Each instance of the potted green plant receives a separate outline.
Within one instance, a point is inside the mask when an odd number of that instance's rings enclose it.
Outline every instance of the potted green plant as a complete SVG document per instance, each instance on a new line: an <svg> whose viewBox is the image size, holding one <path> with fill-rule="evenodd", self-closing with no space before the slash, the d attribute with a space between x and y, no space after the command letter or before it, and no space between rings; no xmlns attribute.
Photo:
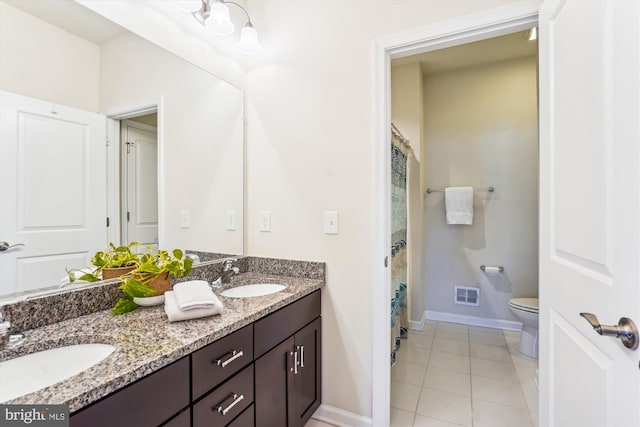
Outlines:
<svg viewBox="0 0 640 427"><path fill-rule="evenodd" d="M138 266L140 258L136 250L140 243L136 242L132 242L126 246L116 246L110 242L107 250L96 252L92 258L90 263L95 267L88 271L75 269L67 271L71 284L76 280L82 280L92 282L120 277L128 273Z"/></svg>
<svg viewBox="0 0 640 427"><path fill-rule="evenodd" d="M181 249L175 249L170 253L165 250L158 250L155 254L148 245L149 252L140 256L136 267L128 273L119 289L123 290L124 296L119 299L112 310L112 314L121 314L135 310L139 306L133 299L161 295L166 291L171 289L171 277L177 278L191 274L193 260L185 255Z"/></svg>

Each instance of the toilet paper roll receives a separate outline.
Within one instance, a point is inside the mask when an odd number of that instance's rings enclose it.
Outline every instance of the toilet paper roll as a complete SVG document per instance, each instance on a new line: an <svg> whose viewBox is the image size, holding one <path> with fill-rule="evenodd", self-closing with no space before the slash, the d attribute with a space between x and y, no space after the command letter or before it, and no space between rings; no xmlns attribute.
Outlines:
<svg viewBox="0 0 640 427"><path fill-rule="evenodd" d="M504 270L505 269L501 266L488 266L482 265L480 268L485 274L490 275L497 275L501 274Z"/></svg>

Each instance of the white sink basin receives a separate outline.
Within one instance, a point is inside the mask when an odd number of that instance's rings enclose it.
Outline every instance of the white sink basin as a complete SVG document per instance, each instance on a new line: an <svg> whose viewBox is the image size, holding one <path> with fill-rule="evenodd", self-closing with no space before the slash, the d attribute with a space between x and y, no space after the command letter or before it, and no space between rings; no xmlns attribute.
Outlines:
<svg viewBox="0 0 640 427"><path fill-rule="evenodd" d="M0 363L0 402L4 402L49 386L75 375L95 365L113 352L115 347L105 344L80 344L41 351L5 361Z"/></svg>
<svg viewBox="0 0 640 427"><path fill-rule="evenodd" d="M264 296L276 293L284 290L286 286L279 284L253 284L249 285L245 285L236 287L223 291L220 295L227 297L243 298Z"/></svg>

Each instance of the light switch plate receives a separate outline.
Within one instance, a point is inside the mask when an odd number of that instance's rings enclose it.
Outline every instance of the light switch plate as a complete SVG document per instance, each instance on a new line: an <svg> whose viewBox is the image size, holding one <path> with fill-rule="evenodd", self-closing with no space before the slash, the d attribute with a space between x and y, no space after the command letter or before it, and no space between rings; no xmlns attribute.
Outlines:
<svg viewBox="0 0 640 427"><path fill-rule="evenodd" d="M270 232L271 230L271 216L270 211L261 211L260 214L260 220L259 231L264 232Z"/></svg>
<svg viewBox="0 0 640 427"><path fill-rule="evenodd" d="M336 235L340 233L338 233L338 211L325 211L324 216L324 234L332 234Z"/></svg>
<svg viewBox="0 0 640 427"><path fill-rule="evenodd" d="M236 226L236 213L234 210L230 210L226 212L226 230L231 231L235 231L237 227Z"/></svg>
<svg viewBox="0 0 640 427"><path fill-rule="evenodd" d="M186 229L190 228L190 211L188 210L182 210L180 213L180 220L181 228L185 228Z"/></svg>

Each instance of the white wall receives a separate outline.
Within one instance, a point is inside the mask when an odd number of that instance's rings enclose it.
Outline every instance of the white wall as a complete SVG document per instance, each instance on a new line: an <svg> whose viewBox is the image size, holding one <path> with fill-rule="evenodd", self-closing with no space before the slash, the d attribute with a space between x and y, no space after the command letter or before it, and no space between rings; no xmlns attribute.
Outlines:
<svg viewBox="0 0 640 427"><path fill-rule="evenodd" d="M243 94L240 90L147 41L130 33L105 44L101 48L101 87L100 110L106 113L122 113L135 106L144 106L163 98L163 109L158 119L158 126L163 137L159 186L164 192L164 201L159 207L163 228L160 244L164 248L178 248L224 253L241 254L243 250L242 217L243 167ZM224 229L227 210L236 211L238 228L235 232ZM181 210L190 210L190 228L181 228Z"/></svg>
<svg viewBox="0 0 640 427"><path fill-rule="evenodd" d="M423 121L424 115L423 111L424 107L423 98L423 79L421 66L419 62L401 65L393 65L391 72L391 113L392 121L400 130L405 137L410 141L417 159L421 158L423 135Z"/></svg>
<svg viewBox="0 0 640 427"><path fill-rule="evenodd" d="M98 88L100 55L98 46L28 14L5 3L0 1L0 89L35 98L94 112L98 111L99 93Z"/></svg>
<svg viewBox="0 0 640 427"><path fill-rule="evenodd" d="M507 306L509 298L523 296L537 296L538 282L538 158L536 57L529 57L482 66L474 67L427 76L424 83L425 115L425 148L423 158L428 186L432 188L467 185L482 187L495 186L495 193L479 192L474 193L474 220L472 226L446 224L444 210L444 193L432 193L425 198L425 303L427 310L496 319L514 320ZM480 286L480 307L453 305L453 285ZM479 270L482 264L503 266L505 270L501 276L488 277Z"/></svg>
<svg viewBox="0 0 640 427"><path fill-rule="evenodd" d="M374 175L374 145L373 42L376 38L510 3L501 1L403 1L249 0L252 21L259 23L264 52L249 61L248 90L247 207L246 252L251 255L327 261L327 286L323 291L323 403L366 416L372 414L372 294L373 237ZM324 235L322 225L324 210L339 210L340 235ZM272 213L272 232L259 232L259 211L269 209Z"/></svg>

